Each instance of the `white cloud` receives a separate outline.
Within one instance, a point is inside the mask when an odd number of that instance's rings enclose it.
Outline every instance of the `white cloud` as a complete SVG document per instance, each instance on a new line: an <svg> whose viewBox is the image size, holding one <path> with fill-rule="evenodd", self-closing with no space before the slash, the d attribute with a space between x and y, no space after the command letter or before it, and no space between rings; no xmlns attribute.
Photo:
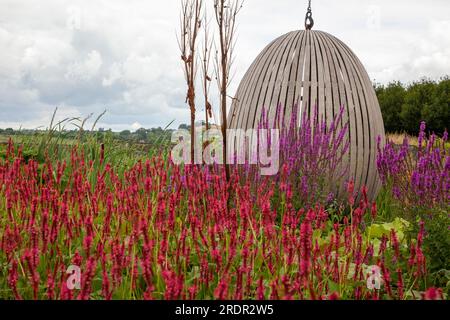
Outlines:
<svg viewBox="0 0 450 320"><path fill-rule="evenodd" d="M404 81L410 82L425 77L435 79L450 74L450 20L441 20L439 21L431 21L425 28L425 32L426 36L410 39L407 46L403 45L402 54L403 59L394 59L395 63L385 66L380 70L376 70L373 74L378 81L385 82L398 79Z"/></svg>
<svg viewBox="0 0 450 320"><path fill-rule="evenodd" d="M103 78L102 82L103 86L108 87L112 85L118 80L122 77L122 68L121 64L117 63L113 63L110 67L109 70L109 74L105 77Z"/></svg>
<svg viewBox="0 0 450 320"><path fill-rule="evenodd" d="M87 56L85 60L76 62L68 66L65 78L71 80L79 80L86 81L90 80L98 74L102 65L102 58L99 52L92 50Z"/></svg>
<svg viewBox="0 0 450 320"><path fill-rule="evenodd" d="M136 122L132 124L131 127L134 131L135 131L143 127L139 122Z"/></svg>
<svg viewBox="0 0 450 320"><path fill-rule="evenodd" d="M175 125L189 121L189 111L185 103L185 85L175 36L179 21L179 1L137 0L122 1L118 0L46 0L36 1L14 0L1 0L0 17L0 126L45 126L56 106L61 107L62 116L98 114L106 108L108 112L102 120L101 127L119 129L133 129L133 122L145 127L164 126L176 118ZM450 4L447 0L436 0L432 2L353 0L341 1L323 0L313 2L313 14L316 23L314 28L327 31L337 36L352 48L365 65L371 78L383 82L394 80L410 81L424 76L437 77L450 73L450 21L448 15ZM247 0L239 18L238 42L236 47L235 80L230 89L231 95L237 87L240 79L260 51L273 39L291 30L303 28L303 20L307 1L287 0ZM198 107L199 115L203 117L203 109Z"/></svg>

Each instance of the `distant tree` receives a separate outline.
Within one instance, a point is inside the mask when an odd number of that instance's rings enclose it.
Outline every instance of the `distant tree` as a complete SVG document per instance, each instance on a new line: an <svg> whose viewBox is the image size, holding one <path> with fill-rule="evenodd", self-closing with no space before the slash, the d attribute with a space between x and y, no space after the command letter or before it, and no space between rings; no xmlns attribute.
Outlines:
<svg viewBox="0 0 450 320"><path fill-rule="evenodd" d="M147 139L147 130L145 128L141 128L137 130L134 135L135 135L138 140L141 141L146 141Z"/></svg>
<svg viewBox="0 0 450 320"><path fill-rule="evenodd" d="M10 128L7 128L4 130L4 134L9 135L14 135L15 131L14 133L14 129Z"/></svg>
<svg viewBox="0 0 450 320"><path fill-rule="evenodd" d="M186 124L180 124L178 128L180 130L189 130L189 126Z"/></svg>
<svg viewBox="0 0 450 320"><path fill-rule="evenodd" d="M448 76L437 81L423 80L414 82L410 85L406 86L399 82L393 82L385 86L376 84L375 89L379 102L384 121L385 127L387 132L406 132L413 135L417 135L420 122L423 121L427 122L427 129L438 134L443 133L445 129L449 129L450 117L450 80Z"/></svg>
<svg viewBox="0 0 450 320"><path fill-rule="evenodd" d="M125 140L129 139L131 135L131 134L130 130L124 130L119 133L119 137Z"/></svg>
<svg viewBox="0 0 450 320"><path fill-rule="evenodd" d="M415 82L408 87L404 103L400 114L401 120L404 130L410 134L417 134L420 122L425 120L422 116L422 110L423 110L431 106L433 102L434 93L436 85L434 82L427 80L423 80L419 82Z"/></svg>
<svg viewBox="0 0 450 320"><path fill-rule="evenodd" d="M428 130L438 133L442 133L445 129L449 129L450 121L450 80L447 76L447 78L442 79L442 81L436 85L433 98L432 99L432 104L426 105L422 111L422 118L426 121Z"/></svg>
<svg viewBox="0 0 450 320"><path fill-rule="evenodd" d="M384 123L386 131L391 132L399 132L403 131L400 115L405 98L406 90L400 82L393 82L385 86L380 85L375 88L378 98L383 116Z"/></svg>

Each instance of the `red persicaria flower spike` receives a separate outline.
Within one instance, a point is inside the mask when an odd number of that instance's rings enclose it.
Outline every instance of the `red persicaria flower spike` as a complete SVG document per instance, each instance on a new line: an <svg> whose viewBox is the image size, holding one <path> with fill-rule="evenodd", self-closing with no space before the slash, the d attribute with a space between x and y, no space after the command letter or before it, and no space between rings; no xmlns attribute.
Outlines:
<svg viewBox="0 0 450 320"><path fill-rule="evenodd" d="M394 247L395 256L394 256L397 262L398 261L400 257L400 251L399 244L398 240L397 235L394 229L392 229L390 235L391 242L393 249Z"/></svg>
<svg viewBox="0 0 450 320"><path fill-rule="evenodd" d="M371 206L371 215L373 220L375 220L377 216L377 207L376 202L373 202Z"/></svg>
<svg viewBox="0 0 450 320"><path fill-rule="evenodd" d="M423 293L422 294L422 299L425 300L443 300L443 293L441 288L435 288L433 287L428 289Z"/></svg>
<svg viewBox="0 0 450 320"><path fill-rule="evenodd" d="M8 284L12 290L16 300L22 300L22 298L18 291L17 284L18 278L19 280L18 269L18 264L16 260L14 259L12 262L11 268L8 273L8 280L7 278Z"/></svg>
<svg viewBox="0 0 450 320"><path fill-rule="evenodd" d="M425 225L423 220L422 219L419 223L420 230L419 231L417 239L417 246L419 247L423 246L422 245L425 233Z"/></svg>
<svg viewBox="0 0 450 320"><path fill-rule="evenodd" d="M337 292L333 292L332 294L328 296L328 300L339 300L339 294Z"/></svg>
<svg viewBox="0 0 450 320"><path fill-rule="evenodd" d="M352 206L354 205L354 184L353 180L350 180L347 184L347 191L349 204Z"/></svg>
<svg viewBox="0 0 450 320"><path fill-rule="evenodd" d="M398 297L401 301L403 299L404 293L404 286L402 272L401 268L398 268L397 271L397 275L398 279L397 283L398 291Z"/></svg>

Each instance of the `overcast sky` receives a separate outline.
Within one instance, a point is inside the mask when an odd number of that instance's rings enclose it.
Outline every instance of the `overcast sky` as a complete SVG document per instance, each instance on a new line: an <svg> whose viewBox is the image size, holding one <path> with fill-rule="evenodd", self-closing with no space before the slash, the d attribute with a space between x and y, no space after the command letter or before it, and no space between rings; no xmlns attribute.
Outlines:
<svg viewBox="0 0 450 320"><path fill-rule="evenodd" d="M189 112L185 103L185 88L176 39L180 0L0 0L0 127L31 128L48 125L53 109L59 107L59 118L86 115L108 110L98 126L115 130L146 128L166 125L173 120L175 126L189 121ZM314 29L326 31L336 36L349 45L365 65L370 76L374 81L385 83L395 80L407 82L426 76L435 79L450 73L450 0L417 1L393 0L313 0ZM287 32L303 28L307 0L247 0L239 18L239 36L236 52L235 79L230 91L235 92L241 78L255 57L270 41ZM210 9L214 0L206 0Z"/></svg>

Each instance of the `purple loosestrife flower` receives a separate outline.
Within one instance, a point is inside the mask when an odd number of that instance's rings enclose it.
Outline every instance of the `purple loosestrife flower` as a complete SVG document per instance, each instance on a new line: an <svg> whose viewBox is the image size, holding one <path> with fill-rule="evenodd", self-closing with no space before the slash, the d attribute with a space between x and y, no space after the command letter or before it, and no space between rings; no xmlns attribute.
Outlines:
<svg viewBox="0 0 450 320"><path fill-rule="evenodd" d="M381 149L379 138L378 143L377 165L380 177L384 185L389 185L392 189L394 196L403 202L408 205L425 206L430 207L441 204L445 205L449 202L450 181L448 172L450 168L449 152L446 142L449 134L445 132L442 139L442 143L438 143L436 134L432 134L427 138L425 131L427 125L422 121L418 141L418 148L417 155L415 155L406 137L400 148L396 146L390 141Z"/></svg>
<svg viewBox="0 0 450 320"><path fill-rule="evenodd" d="M282 177L281 169L277 177L278 182L281 178L284 183L288 183L296 193L295 197L307 206L312 206L317 202L331 202L338 194L332 194L331 191L336 190L335 185L345 182L343 178L348 173L348 165L343 161L349 150L348 122L343 121L343 106L335 117L327 120L319 114L317 106L309 111L306 107L301 114L298 104L289 109L278 105L274 114L267 112L263 106L261 117L258 122L257 129L270 129L274 128L279 129L280 168L286 167L286 178ZM243 167L246 175L256 182L261 182L261 177L254 168L247 163ZM261 138L259 130L257 131L257 142L258 147ZM266 141L271 142L269 133Z"/></svg>

